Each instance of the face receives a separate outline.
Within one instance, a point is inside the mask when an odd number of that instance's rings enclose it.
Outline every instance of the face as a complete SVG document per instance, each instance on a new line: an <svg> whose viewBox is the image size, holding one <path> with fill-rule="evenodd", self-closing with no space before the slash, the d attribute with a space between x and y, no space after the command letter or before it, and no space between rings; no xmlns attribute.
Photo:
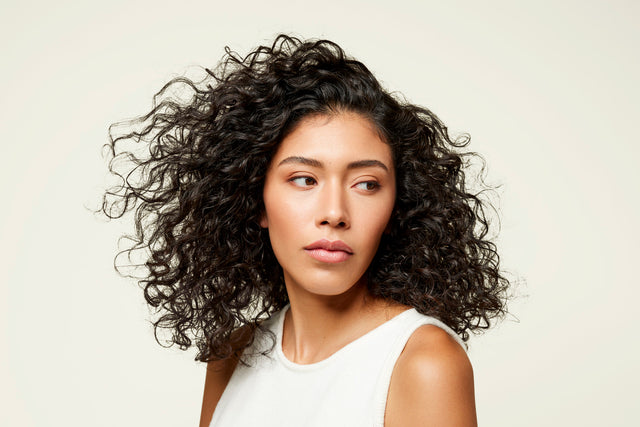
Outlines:
<svg viewBox="0 0 640 427"><path fill-rule="evenodd" d="M284 272L285 283L289 292L300 291L323 295L340 295L361 281L377 250L382 235L388 225L395 201L395 174L390 147L380 139L372 123L356 113L341 113L333 116L313 116L305 119L282 141L270 165L266 178L263 193L265 212L261 220L261 227L268 228L272 248Z"/></svg>

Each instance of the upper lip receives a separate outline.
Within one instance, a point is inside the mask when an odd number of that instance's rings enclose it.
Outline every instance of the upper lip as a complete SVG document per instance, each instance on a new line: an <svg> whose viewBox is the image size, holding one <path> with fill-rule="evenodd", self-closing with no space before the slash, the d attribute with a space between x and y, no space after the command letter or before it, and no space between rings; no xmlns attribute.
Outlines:
<svg viewBox="0 0 640 427"><path fill-rule="evenodd" d="M352 254L353 250L345 243L339 240L334 241L330 241L326 239L321 239L303 248L308 250L315 249L321 249L333 251L343 251Z"/></svg>

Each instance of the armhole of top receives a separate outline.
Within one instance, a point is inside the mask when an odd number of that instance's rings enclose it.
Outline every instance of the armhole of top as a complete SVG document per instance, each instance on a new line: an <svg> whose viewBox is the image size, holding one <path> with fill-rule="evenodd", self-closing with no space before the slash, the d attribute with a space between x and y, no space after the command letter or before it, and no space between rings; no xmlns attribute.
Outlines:
<svg viewBox="0 0 640 427"><path fill-rule="evenodd" d="M438 327L448 333L466 352L468 347L455 332L440 320L417 313L422 318L413 321L409 327L403 331L392 344L387 357L379 374L374 395L374 404L373 425L376 427L384 427L384 420L387 400L391 377L398 359L412 334L420 327L424 325L433 325Z"/></svg>

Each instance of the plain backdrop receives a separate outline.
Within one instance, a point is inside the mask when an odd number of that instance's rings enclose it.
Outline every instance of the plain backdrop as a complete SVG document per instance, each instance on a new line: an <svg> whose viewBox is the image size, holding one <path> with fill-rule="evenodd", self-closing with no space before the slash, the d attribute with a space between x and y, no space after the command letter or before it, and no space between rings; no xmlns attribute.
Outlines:
<svg viewBox="0 0 640 427"><path fill-rule="evenodd" d="M205 365L193 361L194 354L156 345L141 292L134 282L119 277L112 268L119 235L129 230L129 223L111 223L91 214L108 179L101 152L110 123L147 112L153 95L166 81L202 66L214 67L228 46L242 54L284 32L307 38L330 38L369 66L389 90L402 92L409 101L432 108L455 134L469 132L472 148L487 158L489 182L499 187L502 228L498 242L504 268L520 283L510 307L512 314L486 334L471 339L469 354L474 366L479 423L485 426L638 426L639 345L636 324L640 284L637 277L640 205L638 201L639 34L640 7L633 1L326 1L319 2L283 1L10 1L0 5L0 178L2 206L0 212L0 424L4 426L196 426L200 410Z"/></svg>

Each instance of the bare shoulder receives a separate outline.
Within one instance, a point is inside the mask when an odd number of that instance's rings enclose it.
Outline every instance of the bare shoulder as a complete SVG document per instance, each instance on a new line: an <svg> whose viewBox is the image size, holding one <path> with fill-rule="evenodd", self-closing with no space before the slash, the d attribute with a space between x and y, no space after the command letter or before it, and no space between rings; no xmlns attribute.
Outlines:
<svg viewBox="0 0 640 427"><path fill-rule="evenodd" d="M391 379L385 415L385 427L406 426L476 426L473 372L471 364L464 349L445 331L433 325L424 325L417 329L411 336L396 363Z"/></svg>
<svg viewBox="0 0 640 427"><path fill-rule="evenodd" d="M206 374L200 422L200 427L209 427L214 411L239 361L238 356L225 359L208 362L206 368ZM245 327L236 331L232 336L231 342L234 347L238 347L246 344L251 337L251 333L249 328Z"/></svg>
<svg viewBox="0 0 640 427"><path fill-rule="evenodd" d="M472 367L466 352L454 338L441 328L433 325L422 325L412 334L397 362L396 367L413 375L423 376L428 375L430 380L437 380L443 373L447 379L453 375L473 378Z"/></svg>

